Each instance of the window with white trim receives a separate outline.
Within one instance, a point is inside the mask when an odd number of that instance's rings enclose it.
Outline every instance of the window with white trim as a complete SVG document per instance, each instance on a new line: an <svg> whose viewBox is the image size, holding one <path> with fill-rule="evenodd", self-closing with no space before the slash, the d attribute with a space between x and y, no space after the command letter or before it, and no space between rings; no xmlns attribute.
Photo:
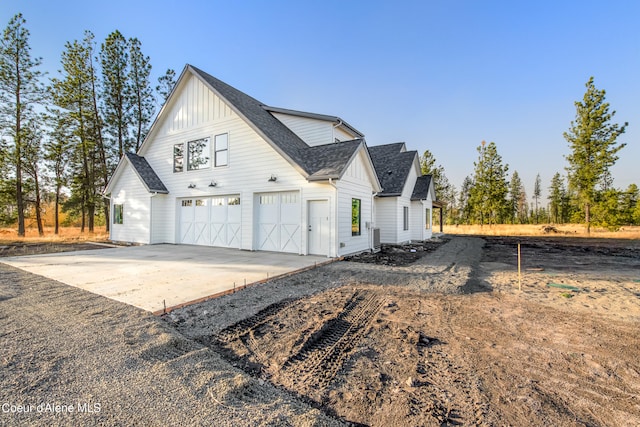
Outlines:
<svg viewBox="0 0 640 427"><path fill-rule="evenodd" d="M180 143L173 146L173 173L183 172L184 158L184 144Z"/></svg>
<svg viewBox="0 0 640 427"><path fill-rule="evenodd" d="M113 223L114 224L123 224L123 204L114 204Z"/></svg>
<svg viewBox="0 0 640 427"><path fill-rule="evenodd" d="M224 133L215 136L214 141L214 167L228 166L228 133Z"/></svg>
<svg viewBox="0 0 640 427"><path fill-rule="evenodd" d="M209 168L211 164L210 147L210 141L209 137L187 142L187 170L197 170Z"/></svg>
<svg viewBox="0 0 640 427"><path fill-rule="evenodd" d="M352 201L352 236L361 236L361 200L353 198Z"/></svg>

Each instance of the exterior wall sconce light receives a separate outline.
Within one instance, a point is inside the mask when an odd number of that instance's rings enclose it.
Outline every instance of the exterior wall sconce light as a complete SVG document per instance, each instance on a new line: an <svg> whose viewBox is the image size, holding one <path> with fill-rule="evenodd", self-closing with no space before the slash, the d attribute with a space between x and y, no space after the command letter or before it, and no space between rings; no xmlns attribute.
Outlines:
<svg viewBox="0 0 640 427"><path fill-rule="evenodd" d="M276 182L277 180L277 176L276 176L272 174L268 180L268 182Z"/></svg>
<svg viewBox="0 0 640 427"><path fill-rule="evenodd" d="M217 182L213 180L212 180L208 186L211 187L215 187L217 186Z"/></svg>
<svg viewBox="0 0 640 427"><path fill-rule="evenodd" d="M189 189L193 189L197 187L196 186L194 183L190 183L188 186Z"/></svg>

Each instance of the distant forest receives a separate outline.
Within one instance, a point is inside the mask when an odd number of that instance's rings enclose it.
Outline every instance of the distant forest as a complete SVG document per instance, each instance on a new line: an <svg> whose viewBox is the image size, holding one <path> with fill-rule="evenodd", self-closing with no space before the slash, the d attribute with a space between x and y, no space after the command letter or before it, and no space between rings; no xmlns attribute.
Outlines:
<svg viewBox="0 0 640 427"><path fill-rule="evenodd" d="M90 30L84 32L82 39L67 42L60 59L60 74L50 78L40 71L41 58L32 56L26 20L19 13L10 20L0 39L0 226L17 226L19 236L24 236L26 224L37 226L40 234L44 234L43 211L52 212L55 234L61 225L75 225L92 232L97 225L109 227L109 204L102 193L119 160L125 152L138 150L159 108L165 103L176 82L175 70L168 69L153 86L150 80L151 59L142 52L142 43L135 37L128 38L115 29L99 44ZM459 190L450 184L443 168L428 150L421 157L422 172L433 176L437 199L444 204L444 221L448 224L490 224L585 223L588 231L592 225L616 229L625 225L640 225L639 189L635 183L624 189L615 188L610 171L624 145L616 141L629 124L613 124L614 113L606 101L604 90L597 89L592 78L587 82L583 99L575 103L576 115L564 135L570 148L564 173L558 171L549 183L542 183L538 174L531 195L526 194L524 184L516 171L511 172L502 159L494 142L483 142L477 147L478 155L472 174L465 178ZM541 200L543 185L548 187L548 200Z"/></svg>

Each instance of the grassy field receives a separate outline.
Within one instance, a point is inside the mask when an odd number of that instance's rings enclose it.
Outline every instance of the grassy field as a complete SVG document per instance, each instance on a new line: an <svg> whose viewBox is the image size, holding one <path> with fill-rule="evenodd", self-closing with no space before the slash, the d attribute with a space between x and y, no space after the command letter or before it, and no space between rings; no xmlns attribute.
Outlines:
<svg viewBox="0 0 640 427"><path fill-rule="evenodd" d="M530 225L509 224L489 225L482 226L476 225L446 225L442 228L444 233L449 234L481 235L504 236L560 236L621 239L640 239L640 226L633 226L623 227L618 231L613 232L606 229L596 228L592 227L590 236L586 232L586 226L578 224L571 224L553 225L555 231L545 231L546 224ZM438 231L438 226L433 228Z"/></svg>
<svg viewBox="0 0 640 427"><path fill-rule="evenodd" d="M44 227L44 236L39 236L37 228L26 228L26 237L18 237L17 228L4 228L0 229L0 244L19 242L26 242L30 243L43 242L81 242L86 241L101 242L108 241L109 236L104 227L96 227L94 233L90 233L86 230L82 234L79 227L60 227L58 235L54 235L54 227Z"/></svg>
<svg viewBox="0 0 640 427"><path fill-rule="evenodd" d="M554 225L556 232L544 232L545 225L523 225L501 224L492 226L466 225L447 225L443 226L443 232L447 234L504 236L559 236L628 239L640 239L640 226L628 226L614 232L598 228L592 228L591 235L587 235L584 225L574 224ZM25 242L81 242L86 241L103 242L109 240L109 236L104 227L96 227L94 234L86 231L82 234L79 227L61 227L59 235L55 235L53 227L45 227L45 236L39 237L36 228L27 228L25 238L18 237L16 228L0 228L0 243ZM434 231L439 231L438 227L434 225Z"/></svg>

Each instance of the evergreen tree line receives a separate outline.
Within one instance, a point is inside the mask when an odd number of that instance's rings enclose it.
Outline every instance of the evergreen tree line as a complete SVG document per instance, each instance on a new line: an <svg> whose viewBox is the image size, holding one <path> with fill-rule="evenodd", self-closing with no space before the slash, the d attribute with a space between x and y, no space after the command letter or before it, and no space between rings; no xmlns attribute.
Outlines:
<svg viewBox="0 0 640 427"><path fill-rule="evenodd" d="M616 111L609 112L610 106L605 100L605 91L595 88L593 76L586 84L587 89L582 100L575 103L576 115L564 137L569 145L570 153L567 157L566 176L557 171L549 183L547 201L541 200L542 186L540 175L536 175L531 201L527 196L524 185L517 171L508 176L509 166L503 162L494 142L487 143L483 141L477 149L478 155L473 174L465 178L459 191L449 182L441 165L437 165L433 154L427 150L421 157L422 174L431 174L434 182L437 199L445 204L444 218L445 224L548 224L585 223L588 233L592 225L605 227L614 230L626 225L640 225L640 191L635 183L624 189L615 188L610 170L618 159L617 153L626 145L617 143L617 138L624 132L629 123L622 125L611 123Z"/></svg>
<svg viewBox="0 0 640 427"><path fill-rule="evenodd" d="M10 20L0 40L0 225L18 224L18 235L25 236L25 219L35 220L40 234L44 233L42 214L43 204L53 204L55 211L55 234L59 233L59 210L67 211L68 217L93 233L96 224L109 224L109 205L102 192L124 152L137 151L145 137L157 108L163 104L175 84L175 72L170 69L160 78L154 91L150 79L152 66L149 57L142 52L142 43L136 38L127 38L116 29L98 45L91 31L85 31L82 39L66 43L60 61L58 76L49 78L40 70L42 58L32 56L25 19L19 13Z"/></svg>

